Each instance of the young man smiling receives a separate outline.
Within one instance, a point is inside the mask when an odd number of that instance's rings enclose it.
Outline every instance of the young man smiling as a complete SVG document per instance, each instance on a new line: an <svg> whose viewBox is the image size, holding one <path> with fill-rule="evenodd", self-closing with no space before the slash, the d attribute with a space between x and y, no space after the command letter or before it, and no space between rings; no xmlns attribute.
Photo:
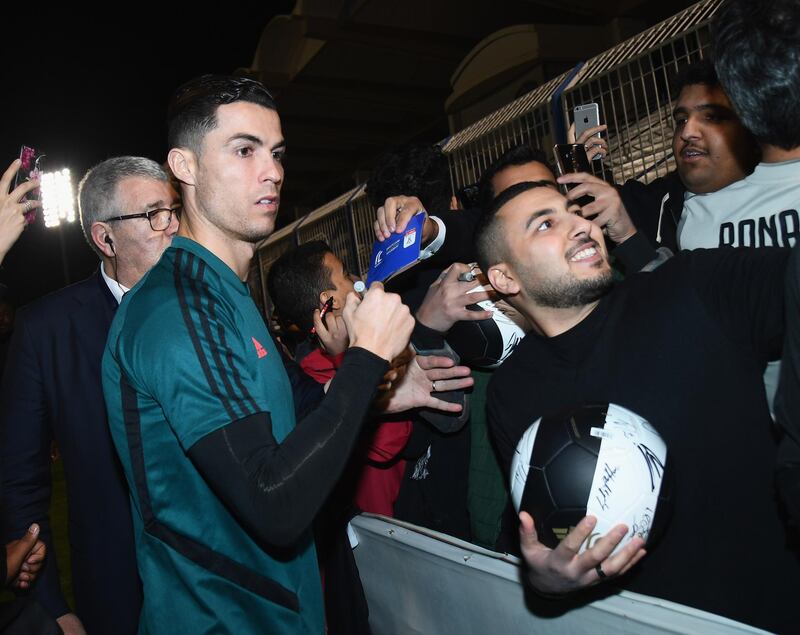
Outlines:
<svg viewBox="0 0 800 635"><path fill-rule="evenodd" d="M534 588L548 594L566 594L631 571L617 582L624 588L689 605L777 632L792 631L800 616L793 592L800 580L800 566L786 543L786 533L775 500L773 469L776 451L760 374L765 359L779 351L783 333L783 279L788 250L730 250L682 252L651 273L638 273L614 284L599 227L567 209L567 200L548 183L520 183L500 194L482 219L477 232L479 262L494 287L535 327L494 375L489 390L489 420L501 461L508 470L517 444L526 429L541 416L586 404L616 403L646 418L664 437L675 478L674 511L664 537L645 555L641 539L635 538L616 555L609 556L628 528L621 524L579 556L578 549L594 528L595 520L587 517L552 551L538 542L530 516L521 513L521 546ZM725 525L733 512L736 527Z"/></svg>

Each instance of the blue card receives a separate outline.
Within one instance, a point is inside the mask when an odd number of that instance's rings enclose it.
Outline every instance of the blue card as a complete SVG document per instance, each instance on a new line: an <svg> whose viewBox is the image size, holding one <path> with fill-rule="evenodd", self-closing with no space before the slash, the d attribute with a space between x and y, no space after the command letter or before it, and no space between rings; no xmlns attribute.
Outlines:
<svg viewBox="0 0 800 635"><path fill-rule="evenodd" d="M393 234L383 242L375 241L372 252L367 278L367 286L375 281L384 282L414 265L419 259L421 250L422 230L426 215L421 213L412 217L403 233L399 234Z"/></svg>

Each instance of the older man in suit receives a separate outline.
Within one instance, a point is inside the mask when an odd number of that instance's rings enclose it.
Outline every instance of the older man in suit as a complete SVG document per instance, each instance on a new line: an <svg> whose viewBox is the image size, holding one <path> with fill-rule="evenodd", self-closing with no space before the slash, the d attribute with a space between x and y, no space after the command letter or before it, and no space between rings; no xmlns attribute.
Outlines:
<svg viewBox="0 0 800 635"><path fill-rule="evenodd" d="M33 593L67 633L136 633L141 605L141 588L137 572L132 525L127 488L109 434L100 377L100 363L110 323L123 294L138 281L158 259L178 229L179 199L161 166L141 157L118 157L104 161L89 171L80 184L79 197L81 224L88 243L101 259L101 267L90 278L54 293L19 311L10 349L2 391L0 457L2 472L5 538L17 537L34 521L39 522L49 551L47 564ZM47 511L51 492L50 449L54 440L64 462L68 499L72 578L77 614L72 614L60 587Z"/></svg>

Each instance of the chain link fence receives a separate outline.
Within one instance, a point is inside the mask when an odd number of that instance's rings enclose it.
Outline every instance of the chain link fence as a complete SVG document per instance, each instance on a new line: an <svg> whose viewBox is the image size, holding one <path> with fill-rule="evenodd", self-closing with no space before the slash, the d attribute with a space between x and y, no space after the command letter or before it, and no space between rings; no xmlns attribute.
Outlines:
<svg viewBox="0 0 800 635"><path fill-rule="evenodd" d="M592 102L598 103L602 122L608 124L609 155L603 164L619 184L631 178L649 182L675 168L671 150L672 122L671 79L680 68L706 56L709 48L708 23L723 0L703 0L670 18L592 58L585 63L549 81L448 138L441 145L449 161L452 192L477 182L484 170L508 148L523 142L549 151L555 143L564 142L563 131L569 126L574 106ZM265 286L266 276L271 264L284 252L296 245L313 240L325 240L353 271L365 276L373 242L374 213L361 184L273 235L259 245L251 283L254 293L264 309L270 307Z"/></svg>

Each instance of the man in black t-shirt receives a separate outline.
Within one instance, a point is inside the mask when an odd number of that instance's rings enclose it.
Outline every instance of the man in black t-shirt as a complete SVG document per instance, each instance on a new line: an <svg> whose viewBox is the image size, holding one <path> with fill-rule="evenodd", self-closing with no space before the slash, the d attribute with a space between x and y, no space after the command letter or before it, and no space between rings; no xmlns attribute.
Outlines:
<svg viewBox="0 0 800 635"><path fill-rule="evenodd" d="M797 627L800 609L793 597L800 579L797 556L786 548L786 538L775 500L773 469L776 448L761 377L766 360L779 354L783 336L783 280L788 250L773 249L682 252L653 272L636 274L614 284L600 228L568 209L566 199L547 183L521 183L501 194L483 217L477 232L479 262L494 287L535 326L493 378L488 399L490 427L506 471L522 433L540 416L588 403L614 402L649 420L664 438L675 477L673 517L662 540L645 552L641 539L635 538L618 553L610 555L628 529L620 524L580 555L577 550L596 524L594 518L585 517L553 551L538 543L531 516L521 513L521 547L534 588L546 594L567 594L611 578L622 587L684 604L781 633Z"/></svg>

